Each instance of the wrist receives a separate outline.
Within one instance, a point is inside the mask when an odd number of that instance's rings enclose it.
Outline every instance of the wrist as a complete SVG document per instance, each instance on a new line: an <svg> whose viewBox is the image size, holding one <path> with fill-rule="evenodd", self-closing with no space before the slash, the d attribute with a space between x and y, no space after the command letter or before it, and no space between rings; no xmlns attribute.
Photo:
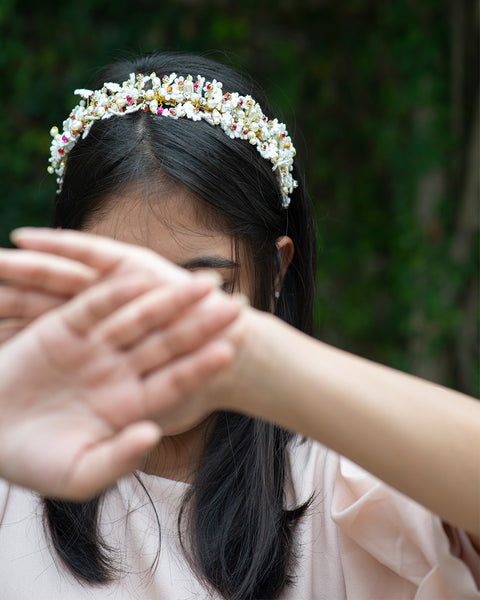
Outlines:
<svg viewBox="0 0 480 600"><path fill-rule="evenodd" d="M257 311L248 306L244 306L233 324L222 334L222 338L230 344L233 349L233 359L228 367L219 373L208 386L207 395L210 409L214 411L222 411L243 412L245 395L249 395L253 392L249 387L249 378L251 374L251 349L252 341L255 337L254 329Z"/></svg>
<svg viewBox="0 0 480 600"><path fill-rule="evenodd" d="M275 372L280 367L277 356L273 356L274 350L274 345L271 338L277 325L282 325L278 318L269 313L257 310L250 307L245 307L236 321L229 330L226 337L234 349L234 358L228 369L219 375L215 383L214 401L216 410L224 410L246 414L253 417L269 419L270 405L275 398L275 385L276 381Z"/></svg>

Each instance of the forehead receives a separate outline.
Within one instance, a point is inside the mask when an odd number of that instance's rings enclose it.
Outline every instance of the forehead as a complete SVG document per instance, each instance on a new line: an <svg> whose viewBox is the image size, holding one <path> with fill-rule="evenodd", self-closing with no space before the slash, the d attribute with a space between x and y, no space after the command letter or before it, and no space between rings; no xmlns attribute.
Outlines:
<svg viewBox="0 0 480 600"><path fill-rule="evenodd" d="M202 255L217 254L232 258L235 251L235 239L223 230L221 218L213 218L212 212L205 209L203 203L195 198L179 192L158 194L148 194L144 193L125 193L107 199L105 212L93 220L85 227L88 231L129 243L148 247L176 263L181 264Z"/></svg>

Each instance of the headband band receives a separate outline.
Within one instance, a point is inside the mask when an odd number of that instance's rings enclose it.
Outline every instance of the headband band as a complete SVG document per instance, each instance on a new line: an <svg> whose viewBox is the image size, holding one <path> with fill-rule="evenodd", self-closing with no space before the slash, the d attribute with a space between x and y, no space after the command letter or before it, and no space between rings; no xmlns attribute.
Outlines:
<svg viewBox="0 0 480 600"><path fill-rule="evenodd" d="M263 113L258 103L250 95L242 96L235 92L223 92L222 83L215 80L211 82L199 75L195 78L191 76L179 77L174 73L159 78L155 73L146 76L132 73L123 84L105 83L101 89L95 91L83 89L74 90L82 99L63 123L63 133L59 133L58 128L53 127L50 132L53 138L51 146L48 172L56 175L60 193L63 182L67 156L79 139L87 137L91 127L95 121L132 113L140 110L175 119L185 117L194 121L203 120L214 125L219 125L230 138L243 139L254 145L262 157L270 161L278 179L282 196L282 207L287 208L290 202L290 195L298 184L293 178L292 173L295 150L284 124L275 119L271 120Z"/></svg>

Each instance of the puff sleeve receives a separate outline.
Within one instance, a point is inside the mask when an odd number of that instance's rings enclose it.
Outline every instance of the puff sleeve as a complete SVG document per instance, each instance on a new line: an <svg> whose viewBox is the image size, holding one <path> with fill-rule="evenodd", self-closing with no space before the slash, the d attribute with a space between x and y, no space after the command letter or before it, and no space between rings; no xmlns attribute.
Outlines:
<svg viewBox="0 0 480 600"><path fill-rule="evenodd" d="M339 540L347 598L358 600L372 600L376 599L403 600L480 600L480 558L465 532L443 524L440 518L372 476L353 463L343 458L339 458L332 501L331 514L340 531Z"/></svg>

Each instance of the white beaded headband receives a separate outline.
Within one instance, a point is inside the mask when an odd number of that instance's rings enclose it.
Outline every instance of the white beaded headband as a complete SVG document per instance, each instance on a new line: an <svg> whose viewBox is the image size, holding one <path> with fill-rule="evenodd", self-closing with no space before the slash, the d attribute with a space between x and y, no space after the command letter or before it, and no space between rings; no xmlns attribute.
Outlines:
<svg viewBox="0 0 480 600"><path fill-rule="evenodd" d="M244 139L254 145L262 157L270 161L279 181L283 207L288 208L290 201L290 196L297 184L292 175L295 150L284 124L275 119L271 120L263 113L258 103L249 95L243 96L235 92L223 92L222 83L214 80L210 82L201 76L178 77L175 73L159 77L154 73L146 75L132 73L123 84L105 83L101 89L96 91L80 89L74 91L83 98L63 123L62 134L55 126L51 130L52 139L49 173L57 175L58 193L62 186L67 156L78 140L87 136L94 121L120 116L141 110L176 119L185 117L195 121L204 120L214 125L219 125L230 138ZM148 89L144 87L150 82Z"/></svg>

